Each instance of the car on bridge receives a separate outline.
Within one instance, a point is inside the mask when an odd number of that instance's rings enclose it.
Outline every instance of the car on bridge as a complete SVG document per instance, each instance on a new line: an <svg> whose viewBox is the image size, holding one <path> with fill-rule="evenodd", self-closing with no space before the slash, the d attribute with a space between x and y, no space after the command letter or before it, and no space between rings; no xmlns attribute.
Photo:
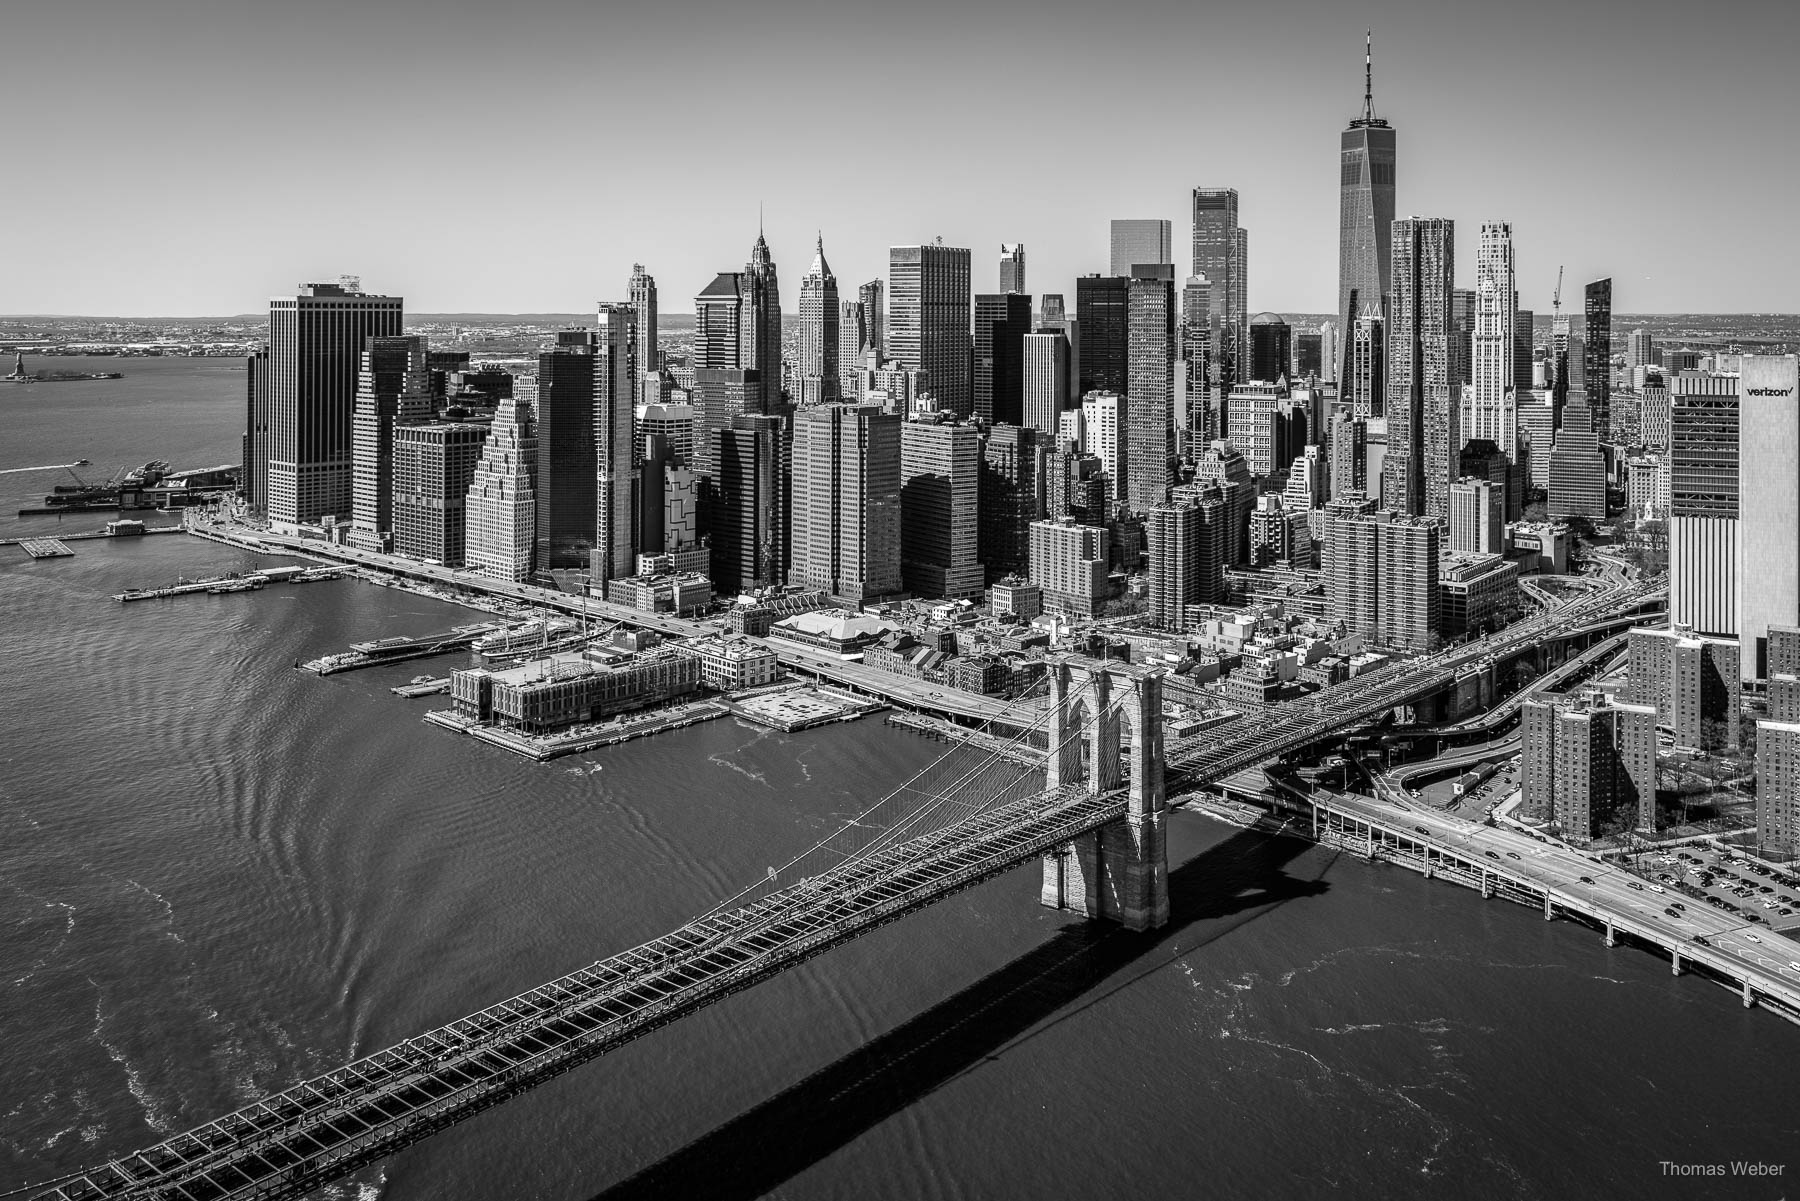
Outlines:
<svg viewBox="0 0 1800 1201"><path fill-rule="evenodd" d="M1583 875L1578 878L1580 882L1584 884L1593 885L1595 882L1593 878L1587 875Z"/></svg>

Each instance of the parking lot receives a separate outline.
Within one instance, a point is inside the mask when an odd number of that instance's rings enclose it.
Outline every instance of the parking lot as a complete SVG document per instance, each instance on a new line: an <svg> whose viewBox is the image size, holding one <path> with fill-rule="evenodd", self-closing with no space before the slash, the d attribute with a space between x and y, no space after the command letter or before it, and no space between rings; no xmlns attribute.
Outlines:
<svg viewBox="0 0 1800 1201"><path fill-rule="evenodd" d="M1800 881L1783 871L1751 859L1733 859L1729 854L1707 846L1689 845L1639 857L1637 869L1654 888L1662 888L1673 904L1676 893L1685 899L1681 904L1704 903L1724 914L1785 933L1800 926Z"/></svg>
<svg viewBox="0 0 1800 1201"><path fill-rule="evenodd" d="M1518 759L1514 757L1501 762L1493 775L1463 795L1455 795L1456 777L1436 781L1420 788L1409 788L1405 791L1410 800L1471 820L1480 821L1494 808L1503 803L1519 790L1520 782Z"/></svg>

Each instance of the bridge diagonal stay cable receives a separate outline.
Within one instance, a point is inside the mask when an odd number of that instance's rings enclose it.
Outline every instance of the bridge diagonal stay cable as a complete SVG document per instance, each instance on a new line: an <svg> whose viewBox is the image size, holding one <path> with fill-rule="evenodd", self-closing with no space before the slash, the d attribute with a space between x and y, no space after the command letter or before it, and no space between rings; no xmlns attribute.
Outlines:
<svg viewBox="0 0 1800 1201"><path fill-rule="evenodd" d="M700 914L696 921L725 912L755 894L771 892L817 872L796 871L812 858L824 862L827 856L834 856L833 867L866 856L866 846L884 838L892 823L885 823L883 810L910 792L918 793L921 781L955 772L958 778L949 786L932 787L926 796L939 800L949 789L965 783L993 765L1004 764L1014 767L1007 754L1020 746L1030 748L1030 737L1048 723L1051 714L1046 710L1001 747L989 751L970 768L950 767L951 761L968 753L964 744L953 745L939 758L779 867L771 867L766 876L753 881ZM1047 678L1013 701L987 723L991 727L1041 695L1047 688ZM881 831L870 838L869 831Z"/></svg>

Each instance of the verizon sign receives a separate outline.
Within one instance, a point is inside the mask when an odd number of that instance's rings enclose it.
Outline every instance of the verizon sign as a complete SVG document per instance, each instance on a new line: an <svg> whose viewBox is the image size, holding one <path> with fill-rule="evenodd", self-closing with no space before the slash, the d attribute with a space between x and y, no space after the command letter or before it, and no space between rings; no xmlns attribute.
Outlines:
<svg viewBox="0 0 1800 1201"><path fill-rule="evenodd" d="M1746 355L1741 358L1740 373L1740 396L1745 399L1792 400L1800 389L1800 359L1792 355Z"/></svg>

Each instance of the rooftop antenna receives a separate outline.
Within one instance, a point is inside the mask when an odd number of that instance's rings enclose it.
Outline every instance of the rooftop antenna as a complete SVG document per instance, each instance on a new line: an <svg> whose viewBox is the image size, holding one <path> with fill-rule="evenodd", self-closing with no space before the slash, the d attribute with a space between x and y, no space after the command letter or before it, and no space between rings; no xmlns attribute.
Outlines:
<svg viewBox="0 0 1800 1201"><path fill-rule="evenodd" d="M1365 99L1364 120L1372 123L1375 118L1372 103L1372 29L1366 32L1365 61Z"/></svg>

